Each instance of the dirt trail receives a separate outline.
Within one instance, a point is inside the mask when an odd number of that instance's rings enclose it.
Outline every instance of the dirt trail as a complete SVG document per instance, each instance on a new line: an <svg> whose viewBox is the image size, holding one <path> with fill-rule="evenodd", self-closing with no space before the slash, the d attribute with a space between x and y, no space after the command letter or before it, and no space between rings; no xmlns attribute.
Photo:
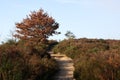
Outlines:
<svg viewBox="0 0 120 80"><path fill-rule="evenodd" d="M74 68L72 59L63 54L51 54L52 58L54 58L57 62L59 66L59 72L56 74L55 79L56 80L75 80L73 77Z"/></svg>

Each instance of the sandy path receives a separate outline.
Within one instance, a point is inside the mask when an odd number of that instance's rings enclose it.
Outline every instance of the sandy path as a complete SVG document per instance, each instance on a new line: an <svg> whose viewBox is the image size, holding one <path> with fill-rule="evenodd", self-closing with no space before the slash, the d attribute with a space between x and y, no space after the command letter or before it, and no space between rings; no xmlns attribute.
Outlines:
<svg viewBox="0 0 120 80"><path fill-rule="evenodd" d="M56 74L55 79L56 80L75 80L73 77L74 68L72 59L63 54L51 54L51 55L57 62L59 66L59 72Z"/></svg>

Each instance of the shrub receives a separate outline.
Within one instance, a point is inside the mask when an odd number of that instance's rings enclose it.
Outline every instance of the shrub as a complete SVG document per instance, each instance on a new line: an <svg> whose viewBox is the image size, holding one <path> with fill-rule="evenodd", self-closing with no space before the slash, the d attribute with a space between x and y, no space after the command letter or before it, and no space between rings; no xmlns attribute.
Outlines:
<svg viewBox="0 0 120 80"><path fill-rule="evenodd" d="M0 50L0 73L1 77L0 75L0 80L26 80L26 76L28 76L24 73L26 73L27 66L24 62L24 60L20 54L20 52L16 47L12 45L13 46L7 45L5 45L1 47Z"/></svg>
<svg viewBox="0 0 120 80"><path fill-rule="evenodd" d="M62 41L57 45L53 48L53 50L55 53L60 52L60 53L65 54L73 59L74 64L75 68L74 76L76 79L77 80L120 80L120 59L120 41L118 40L111 40L95 39L91 39L81 38L83 39L78 39L64 40Z"/></svg>
<svg viewBox="0 0 120 80"><path fill-rule="evenodd" d="M29 62L28 65L29 63L30 73L31 71L30 76L30 80L48 80L49 79L50 80L53 76L54 74L57 70L57 66L54 60L46 58L39 58L38 56L34 55L35 56L31 56L30 60L29 58Z"/></svg>
<svg viewBox="0 0 120 80"><path fill-rule="evenodd" d="M85 54L81 55L81 56L75 64L75 68L76 68L75 72L75 76L77 80L118 80L120 79L119 75L120 77L120 63L119 58L120 60L120 54L116 53L108 52L101 52L103 53L95 54Z"/></svg>
<svg viewBox="0 0 120 80"><path fill-rule="evenodd" d="M0 46L0 80L46 80L50 79L48 80L53 80L52 78L57 70L57 65L55 61L49 57L48 59L46 48L47 50L46 45L41 44L41 46L35 45L31 47L32 46L25 46L24 41L19 41L14 44L12 43L13 44L8 44L8 42L5 43ZM45 55L42 55L43 54Z"/></svg>

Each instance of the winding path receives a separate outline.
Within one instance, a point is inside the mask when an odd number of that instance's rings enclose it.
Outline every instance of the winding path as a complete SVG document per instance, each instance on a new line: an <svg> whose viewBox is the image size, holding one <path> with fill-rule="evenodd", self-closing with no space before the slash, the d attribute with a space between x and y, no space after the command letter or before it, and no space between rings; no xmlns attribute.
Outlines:
<svg viewBox="0 0 120 80"><path fill-rule="evenodd" d="M57 74L55 76L55 80L75 80L73 76L74 70L73 62L72 59L63 54L51 54L52 58L54 58L57 62L59 66L59 70Z"/></svg>

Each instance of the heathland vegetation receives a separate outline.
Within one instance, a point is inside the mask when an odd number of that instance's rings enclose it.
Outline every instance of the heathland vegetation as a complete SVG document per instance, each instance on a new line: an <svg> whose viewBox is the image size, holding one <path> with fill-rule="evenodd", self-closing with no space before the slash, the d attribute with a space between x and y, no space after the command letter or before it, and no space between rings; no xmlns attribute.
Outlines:
<svg viewBox="0 0 120 80"><path fill-rule="evenodd" d="M59 24L51 17L41 9L37 12L35 11L33 12L25 18L22 22L16 23L16 32L12 35L16 38L15 39L11 39L6 42L3 42L0 46L0 80L53 80L54 74L59 70L58 67L59 67L54 59L53 60L48 52L50 51L54 51L52 52L57 53L65 54L73 59L75 69L74 74L75 79L78 80L120 80L120 40L114 40L94 39L86 39L88 38L75 39L75 35L69 31L64 35L68 38L59 42L52 40L48 40L49 36L51 36L54 34L58 34L60 33L55 31L59 28Z"/></svg>
<svg viewBox="0 0 120 80"><path fill-rule="evenodd" d="M75 68L74 76L76 79L77 80L120 80L120 40L110 40L96 39L92 39L83 38L79 39L69 39L61 41L60 43L53 48L54 53L60 52L59 53L65 54L73 59Z"/></svg>

